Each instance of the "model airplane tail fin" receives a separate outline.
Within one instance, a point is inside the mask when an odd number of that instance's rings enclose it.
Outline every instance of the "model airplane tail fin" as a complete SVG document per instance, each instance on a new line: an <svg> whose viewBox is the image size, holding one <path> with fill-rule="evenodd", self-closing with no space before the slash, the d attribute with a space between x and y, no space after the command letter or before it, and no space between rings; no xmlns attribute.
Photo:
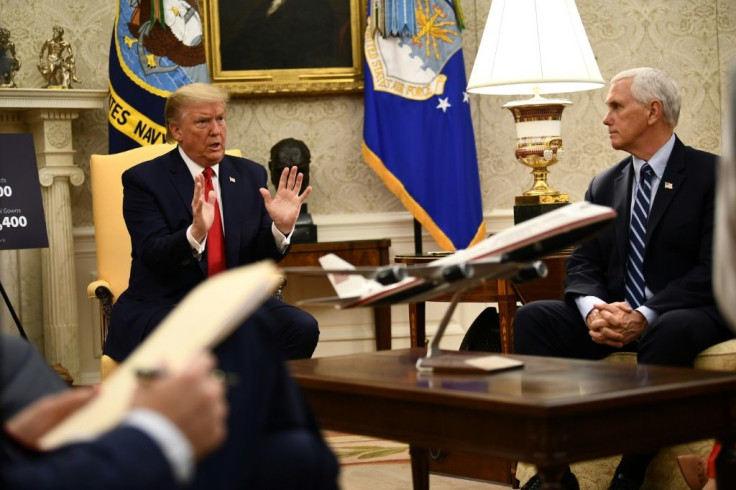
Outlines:
<svg viewBox="0 0 736 490"><path fill-rule="evenodd" d="M381 285L376 282L359 274L349 274L329 273L327 276L339 298L352 298L359 297L374 288ZM325 269L332 270L338 269L351 270L356 269L353 265L334 254L328 254L319 258L320 265Z"/></svg>

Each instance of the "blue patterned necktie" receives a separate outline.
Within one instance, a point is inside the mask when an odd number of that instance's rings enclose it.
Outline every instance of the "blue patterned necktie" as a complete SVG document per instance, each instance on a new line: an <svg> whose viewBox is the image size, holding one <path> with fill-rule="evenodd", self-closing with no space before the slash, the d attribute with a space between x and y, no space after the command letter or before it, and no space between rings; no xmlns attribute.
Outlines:
<svg viewBox="0 0 736 490"><path fill-rule="evenodd" d="M629 238L629 254L627 268L625 299L632 308L638 308L645 301L645 284L643 262L645 250L647 221L650 207L652 170L648 163L644 163L640 171L640 179L636 194L630 227Z"/></svg>

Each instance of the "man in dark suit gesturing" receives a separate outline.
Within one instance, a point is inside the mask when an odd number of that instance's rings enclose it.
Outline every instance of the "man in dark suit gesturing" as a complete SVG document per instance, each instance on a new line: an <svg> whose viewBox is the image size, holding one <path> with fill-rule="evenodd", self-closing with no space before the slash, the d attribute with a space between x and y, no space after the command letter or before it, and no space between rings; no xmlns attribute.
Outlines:
<svg viewBox="0 0 736 490"><path fill-rule="evenodd" d="M266 259L279 260L286 252L301 206L311 191L311 186L300 193L303 176L293 167L282 172L276 195L272 197L267 189L267 170L251 160L225 155L227 130L226 119L227 91L205 84L191 84L180 88L167 99L165 114L168 140L178 142L178 147L156 159L134 166L123 174L124 199L123 214L132 241L132 262L129 286L113 306L110 329L105 346L105 353L117 361L122 361L160 322L188 292L207 277L222 270ZM275 321L272 326L287 358L309 358L317 345L319 332L316 320L304 311L271 297L263 306ZM217 305L202 305L203 308L217 308Z"/></svg>
<svg viewBox="0 0 736 490"><path fill-rule="evenodd" d="M242 326L233 332L211 353L202 352L182 370L144 381L137 388L130 411L120 425L89 441L69 444L47 451L39 450L37 444L47 431L95 397L97 390L82 388L69 390L29 342L0 334L0 488L9 490L20 489L153 489L224 490L254 488L314 490L337 489L339 468L336 459L327 445L300 391L289 375L271 327L272 319L267 311L257 310ZM232 382L226 388L221 377L211 376L214 365L228 373ZM168 366L163 358L160 366Z"/></svg>
<svg viewBox="0 0 736 490"><path fill-rule="evenodd" d="M604 119L613 148L626 151L632 155L593 178L585 195L585 200L615 208L618 214L614 224L594 239L576 248L567 264L565 301L535 301L518 309L514 325L516 353L589 359L600 359L617 350L636 350L639 363L690 366L699 352L732 336L715 304L711 282L716 156L684 145L674 133L679 115L681 100L677 84L662 71L651 68L638 68L619 73L612 80L606 101L608 111ZM639 489L653 454L624 455L611 484L612 489ZM569 472L564 481L567 488L578 488L573 475ZM536 475L524 488L532 488L540 482Z"/></svg>

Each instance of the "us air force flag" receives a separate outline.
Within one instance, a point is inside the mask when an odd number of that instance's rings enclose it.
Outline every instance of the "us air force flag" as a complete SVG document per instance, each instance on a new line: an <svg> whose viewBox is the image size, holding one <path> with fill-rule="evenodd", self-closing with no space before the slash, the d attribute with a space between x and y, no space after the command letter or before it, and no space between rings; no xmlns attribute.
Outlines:
<svg viewBox="0 0 736 490"><path fill-rule="evenodd" d="M417 0L415 4L418 35L411 37L381 37L369 24L365 36L366 77L365 84L365 111L363 155L368 164L444 250L464 248L482 239L486 234L483 220L477 158L468 99L462 49L462 41L451 2L440 0Z"/></svg>
<svg viewBox="0 0 736 490"><path fill-rule="evenodd" d="M164 143L166 132L163 117L163 111L166 97L180 86L195 82L209 82L202 33L202 23L197 0L118 0L118 7L110 49L109 70L110 96L108 117L109 127L109 153L115 153L139 146L151 144Z"/></svg>

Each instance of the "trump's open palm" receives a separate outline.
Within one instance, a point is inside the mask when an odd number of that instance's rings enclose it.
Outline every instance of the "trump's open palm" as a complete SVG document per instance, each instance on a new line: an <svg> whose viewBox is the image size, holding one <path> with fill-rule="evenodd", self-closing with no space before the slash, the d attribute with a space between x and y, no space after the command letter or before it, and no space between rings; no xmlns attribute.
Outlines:
<svg viewBox="0 0 736 490"><path fill-rule="evenodd" d="M309 186L300 194L301 187L303 179L303 174L298 171L298 167L294 166L290 168L284 168L281 175L276 193L272 198L267 188L261 188L260 192L264 199L265 207L275 226L282 234L287 235L292 231L296 223L301 207L313 189Z"/></svg>

